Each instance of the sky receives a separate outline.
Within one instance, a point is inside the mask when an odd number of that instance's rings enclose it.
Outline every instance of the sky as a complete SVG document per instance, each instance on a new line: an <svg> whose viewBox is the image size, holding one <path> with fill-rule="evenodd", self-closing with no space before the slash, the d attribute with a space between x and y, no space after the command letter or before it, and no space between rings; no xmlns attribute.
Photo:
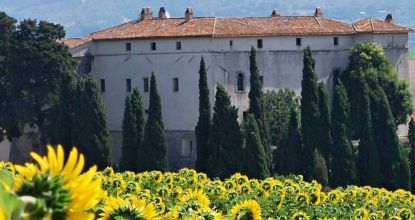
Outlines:
<svg viewBox="0 0 415 220"><path fill-rule="evenodd" d="M384 18L388 13L392 13L394 17L394 22L415 28L415 5L414 0L340 0L227 0L0 0L0 11L4 11L10 16L14 17L19 20L29 18L48 21L62 24L67 32L67 37L81 37L93 32L116 25L133 20L138 18L141 8L146 7L151 7L156 15L160 6L164 6L173 17L180 17L184 15L186 7L192 6L195 16L269 16L274 8L278 8L282 15L312 15L316 6L320 6L323 10L324 16L349 23L367 17ZM411 44L415 47L415 35L411 34Z"/></svg>

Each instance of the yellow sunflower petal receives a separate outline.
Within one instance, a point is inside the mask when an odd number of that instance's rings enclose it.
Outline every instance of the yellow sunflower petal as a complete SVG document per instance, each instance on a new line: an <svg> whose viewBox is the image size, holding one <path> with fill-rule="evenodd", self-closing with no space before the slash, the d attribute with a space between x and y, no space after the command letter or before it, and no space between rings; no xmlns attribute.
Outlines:
<svg viewBox="0 0 415 220"><path fill-rule="evenodd" d="M30 153L30 154L32 157L38 164L42 173L44 173L48 171L49 166L47 161L45 161L45 159L41 157L37 154L33 152Z"/></svg>

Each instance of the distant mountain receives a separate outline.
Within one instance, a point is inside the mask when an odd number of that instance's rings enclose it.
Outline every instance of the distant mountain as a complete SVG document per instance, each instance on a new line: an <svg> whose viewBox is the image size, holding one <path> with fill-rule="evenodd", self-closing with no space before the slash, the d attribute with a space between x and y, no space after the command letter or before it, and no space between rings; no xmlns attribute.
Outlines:
<svg viewBox="0 0 415 220"><path fill-rule="evenodd" d="M316 6L322 7L324 16L350 23L359 19L370 17L384 18L388 13L392 13L396 23L415 28L415 7L414 0L367 0L363 1L359 0L343 0L339 1L329 0L221 0L98 0L26 0L22 1L14 0L0 0L0 11L4 11L17 19L34 18L41 20L46 20L64 25L67 31L67 35L71 37L80 36L84 36L92 32L106 28L135 19L138 17L142 7L152 7L155 15L156 15L160 6L165 6L173 17L183 16L186 7L191 6L196 16L269 16L273 8L279 8L282 15L312 15ZM411 46L415 47L415 35L411 33Z"/></svg>

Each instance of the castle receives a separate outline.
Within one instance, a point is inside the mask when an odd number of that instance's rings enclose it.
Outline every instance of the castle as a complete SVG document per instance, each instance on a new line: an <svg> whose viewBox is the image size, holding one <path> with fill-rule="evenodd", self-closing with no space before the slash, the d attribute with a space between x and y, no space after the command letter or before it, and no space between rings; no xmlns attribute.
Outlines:
<svg viewBox="0 0 415 220"><path fill-rule="evenodd" d="M345 23L324 17L321 8L316 8L313 16L281 16L278 10L273 10L270 17L196 17L191 8L187 8L184 17L170 17L165 8L161 7L155 17L151 8L143 8L140 15L136 20L90 34L82 38L70 38L64 40L74 57L80 60L79 74L91 73L96 79L106 108L113 145L113 157L118 160L121 156L122 130L122 120L124 108L124 100L128 92L134 87L138 87L143 97L144 107L148 109L149 77L153 71L156 75L159 92L161 97L163 118L165 125L170 165L173 169L194 165L196 154L196 143L194 131L198 117L198 73L201 56L205 59L208 75L211 103L214 104L215 85L219 83L223 85L231 96L231 101L239 110L240 119L248 108L249 76L249 52L252 45L257 51L257 61L263 83L264 90L269 90L287 87L300 92L301 86L304 48L310 46L316 62L316 71L320 80L325 81L327 86L331 87L331 78L334 72L344 70L348 64L349 49L357 42L376 42L382 45L387 55L402 79L408 79L408 34L412 29L395 24L390 14L384 19L367 18L351 24Z"/></svg>

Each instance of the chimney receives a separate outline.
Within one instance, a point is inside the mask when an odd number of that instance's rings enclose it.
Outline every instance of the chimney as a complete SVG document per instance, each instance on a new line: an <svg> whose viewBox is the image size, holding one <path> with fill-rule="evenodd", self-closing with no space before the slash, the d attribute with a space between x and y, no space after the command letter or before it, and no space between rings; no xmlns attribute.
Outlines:
<svg viewBox="0 0 415 220"><path fill-rule="evenodd" d="M385 22L392 23L393 23L393 19L392 14L387 14L386 19L385 17Z"/></svg>
<svg viewBox="0 0 415 220"><path fill-rule="evenodd" d="M322 9L319 7L318 6L315 10L314 16L317 17L322 17L323 16Z"/></svg>
<svg viewBox="0 0 415 220"><path fill-rule="evenodd" d="M189 7L186 9L185 16L185 20L186 22L191 20L191 18L192 20L194 16L193 15L193 11L191 7Z"/></svg>
<svg viewBox="0 0 415 220"><path fill-rule="evenodd" d="M158 14L158 18L163 19L167 18L165 7L160 7Z"/></svg>
<svg viewBox="0 0 415 220"><path fill-rule="evenodd" d="M147 7L148 8L143 8L141 12L141 20L147 20L152 19L153 15L153 13L152 9Z"/></svg>
<svg viewBox="0 0 415 220"><path fill-rule="evenodd" d="M281 16L279 10L278 9L274 9L272 12L271 17L280 17Z"/></svg>

